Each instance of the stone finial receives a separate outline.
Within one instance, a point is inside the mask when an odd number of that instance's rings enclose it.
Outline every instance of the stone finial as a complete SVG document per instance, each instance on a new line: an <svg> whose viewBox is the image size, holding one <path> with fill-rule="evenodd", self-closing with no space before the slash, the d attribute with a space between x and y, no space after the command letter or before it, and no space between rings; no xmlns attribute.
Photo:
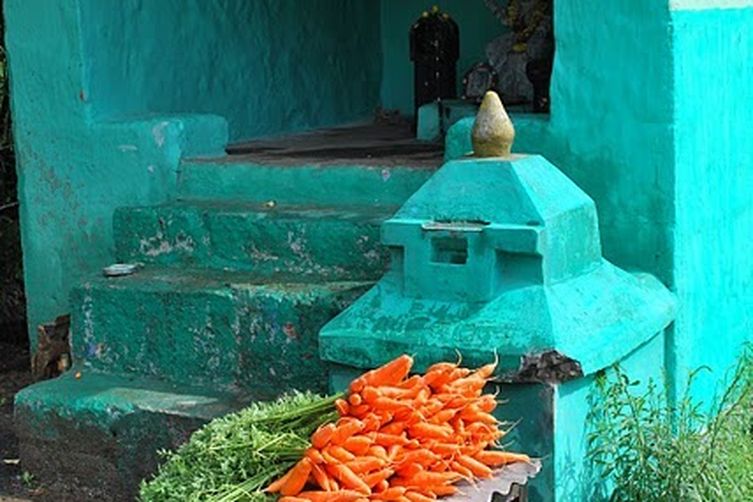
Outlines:
<svg viewBox="0 0 753 502"><path fill-rule="evenodd" d="M472 143L475 157L503 157L510 156L515 134L514 127L498 95L492 91L487 91L479 108L472 131Z"/></svg>

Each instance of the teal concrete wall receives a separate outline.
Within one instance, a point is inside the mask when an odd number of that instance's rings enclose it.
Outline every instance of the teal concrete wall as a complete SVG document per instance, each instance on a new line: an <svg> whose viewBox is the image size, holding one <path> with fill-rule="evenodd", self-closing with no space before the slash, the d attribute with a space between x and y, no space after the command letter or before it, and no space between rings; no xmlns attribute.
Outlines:
<svg viewBox="0 0 753 502"><path fill-rule="evenodd" d="M700 397L709 397L737 356L742 342L753 339L753 257L748 251L753 230L753 141L749 138L753 119L753 92L753 9L675 10L672 14L672 29L675 54L674 64L676 133L675 142L676 212L674 282L680 305L672 349L679 375L704 364L710 366L714 371L701 373L695 389Z"/></svg>
<svg viewBox="0 0 753 502"><path fill-rule="evenodd" d="M105 119L159 112L166 113L199 112L220 114L229 121L231 140L342 123L371 117L378 102L382 63L381 56L378 0L308 0L304 2L293 0L162 0L145 2L141 0L80 0L83 45L86 53L85 67L90 84L89 94L95 119Z"/></svg>
<svg viewBox="0 0 753 502"><path fill-rule="evenodd" d="M656 275L667 284L671 284L674 182L672 49L669 28L670 21L668 4L653 0L569 0L555 3L555 24L556 50L551 92L552 106L550 116L518 114L512 116L517 132L514 151L541 154L568 175L596 202L605 257L622 268L643 270ZM470 142L468 138L452 146L455 154L470 151Z"/></svg>
<svg viewBox="0 0 753 502"><path fill-rule="evenodd" d="M409 31L411 26L420 16L422 12L436 5L453 17L459 26L461 55L457 65L458 81L459 85L463 75L474 63L486 60L485 49L487 43L506 31L505 27L495 18L481 0L444 0L438 1L416 0L381 0L381 17L383 68L383 77L381 85L381 96L382 106L389 109L398 109L405 114L413 115L413 66L410 60L409 45Z"/></svg>
<svg viewBox="0 0 753 502"><path fill-rule="evenodd" d="M154 116L148 119L124 122L94 122L86 75L89 64L82 51L78 2L49 2L45 0L5 0L4 5L7 29L6 37L9 59L19 191L24 268L31 342L35 349L36 325L69 310L68 293L87 274L110 262L113 254L112 211L117 206L160 202L169 196L175 185L178 162L184 152L209 153L221 151L226 140L224 120L210 116Z"/></svg>

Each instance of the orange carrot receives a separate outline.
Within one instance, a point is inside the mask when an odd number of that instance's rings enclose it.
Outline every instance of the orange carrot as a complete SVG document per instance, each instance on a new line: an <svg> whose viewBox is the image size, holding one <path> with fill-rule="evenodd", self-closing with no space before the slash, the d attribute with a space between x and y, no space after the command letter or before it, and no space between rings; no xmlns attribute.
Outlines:
<svg viewBox="0 0 753 502"><path fill-rule="evenodd" d="M292 496L283 496L277 501L280 502L309 502L309 499L305 498L298 497Z"/></svg>
<svg viewBox="0 0 753 502"><path fill-rule="evenodd" d="M336 409L340 415L341 416L347 416L349 413L349 405L347 401L343 399L338 399L335 401L335 405Z"/></svg>
<svg viewBox="0 0 753 502"><path fill-rule="evenodd" d="M352 490L340 490L335 492L321 491L305 491L300 493L299 497L307 501L316 502L354 502L363 497L363 494Z"/></svg>
<svg viewBox="0 0 753 502"><path fill-rule="evenodd" d="M312 467L312 475L314 479L321 489L325 491L331 491L331 489L328 476L324 469L320 465L314 464Z"/></svg>
<svg viewBox="0 0 753 502"><path fill-rule="evenodd" d="M531 463L531 459L528 455L502 451L488 451L481 451L474 456L475 459L490 467L497 467L511 463L520 462Z"/></svg>
<svg viewBox="0 0 753 502"><path fill-rule="evenodd" d="M473 480L474 476L473 472L467 467L456 461L455 461L450 464L451 469L460 474L467 480Z"/></svg>
<svg viewBox="0 0 753 502"><path fill-rule="evenodd" d="M310 448L306 450L305 455L307 457L313 462L311 463L317 464L324 463L324 459L321 453L318 449L314 448Z"/></svg>
<svg viewBox="0 0 753 502"><path fill-rule="evenodd" d="M354 460L357 458L353 454L343 447L338 445L329 445L324 451L328 453L333 457L341 462L349 462Z"/></svg>
<svg viewBox="0 0 753 502"><path fill-rule="evenodd" d="M290 475L280 488L279 492L283 495L298 495L303 489L311 473L313 464L311 462L307 457L305 457L292 468Z"/></svg>
<svg viewBox="0 0 753 502"><path fill-rule="evenodd" d="M350 437L344 441L342 446L346 449L352 453L356 455L366 455L369 451L370 448L374 440L365 435L358 435Z"/></svg>
<svg viewBox="0 0 753 502"><path fill-rule="evenodd" d="M394 487L390 487L383 491L376 494L372 495L371 500L389 500L391 501L398 500L406 493L406 487L396 486Z"/></svg>
<svg viewBox="0 0 753 502"><path fill-rule="evenodd" d="M342 444L350 437L355 434L361 432L364 428L364 424L359 420L349 417L345 418L341 418L332 434L330 441L335 444Z"/></svg>
<svg viewBox="0 0 753 502"><path fill-rule="evenodd" d="M473 472L474 475L480 478L488 478L492 477L492 471L488 466L481 462L469 456L465 455L461 455L457 457L457 461L462 465L466 467Z"/></svg>
<svg viewBox="0 0 753 502"><path fill-rule="evenodd" d="M409 433L410 437L415 438L420 437L425 438L448 439L452 438L453 432L452 427L424 422L419 422L409 427Z"/></svg>
<svg viewBox="0 0 753 502"><path fill-rule="evenodd" d="M394 421L382 427L379 432L386 434L399 435L403 432L407 425L405 421Z"/></svg>
<svg viewBox="0 0 753 502"><path fill-rule="evenodd" d="M358 406L362 404L362 397L359 393L354 393L349 395L348 400L350 405L354 406Z"/></svg>
<svg viewBox="0 0 753 502"><path fill-rule="evenodd" d="M401 382L409 373L413 363L413 358L407 355L403 355L395 359L376 369L370 371L355 379L350 385L350 392L360 392L365 386L370 385L378 386L381 385L395 385Z"/></svg>
<svg viewBox="0 0 753 502"><path fill-rule="evenodd" d="M407 491L404 496L411 502L431 502L435 499L427 495L425 495L416 491Z"/></svg>
<svg viewBox="0 0 753 502"><path fill-rule="evenodd" d="M380 445L385 447L395 445L405 445L409 443L409 440L403 435L388 434L380 432L376 434L375 442Z"/></svg>
<svg viewBox="0 0 753 502"><path fill-rule="evenodd" d="M429 420L430 423L435 424L443 424L449 421L458 413L458 409L445 409L441 410L432 416Z"/></svg>
<svg viewBox="0 0 753 502"><path fill-rule="evenodd" d="M285 474L281 477L273 482L264 489L265 492L271 493L275 493L279 492L281 488L287 481L290 477L292 473L292 469Z"/></svg>
<svg viewBox="0 0 753 502"><path fill-rule="evenodd" d="M402 478L410 478L414 476L421 471L425 469L421 464L406 464L399 468L394 472Z"/></svg>
<svg viewBox="0 0 753 502"><path fill-rule="evenodd" d="M335 424L329 423L318 428L316 432L315 431L311 437L312 445L316 448L320 449L326 446L330 442L333 435L336 429Z"/></svg>
<svg viewBox="0 0 753 502"><path fill-rule="evenodd" d="M389 478L393 475L395 471L389 467L384 469L380 470L367 474L363 476L364 481L369 487L373 488L380 482Z"/></svg>
<svg viewBox="0 0 753 502"><path fill-rule="evenodd" d="M352 461L345 463L354 473L358 474L367 473L384 467L386 463L385 461L376 457L360 457Z"/></svg>
<svg viewBox="0 0 753 502"><path fill-rule="evenodd" d="M390 487L389 480L385 479L378 482L375 487L374 492L382 492L386 490Z"/></svg>
<svg viewBox="0 0 753 502"><path fill-rule="evenodd" d="M436 486L427 487L428 491L438 497L448 496L456 494L460 490L456 486L452 485L434 485Z"/></svg>
<svg viewBox="0 0 753 502"><path fill-rule="evenodd" d="M496 409L497 403L495 396L490 394L482 395L476 403L476 405L481 411L485 412L490 413Z"/></svg>
<svg viewBox="0 0 753 502"><path fill-rule="evenodd" d="M387 450L381 445L371 445L368 450L369 455L386 460L388 457Z"/></svg>
<svg viewBox="0 0 753 502"><path fill-rule="evenodd" d="M333 465L327 464L325 468L330 475L338 480L344 487L369 495L371 494L371 488L358 476L349 468L343 464Z"/></svg>

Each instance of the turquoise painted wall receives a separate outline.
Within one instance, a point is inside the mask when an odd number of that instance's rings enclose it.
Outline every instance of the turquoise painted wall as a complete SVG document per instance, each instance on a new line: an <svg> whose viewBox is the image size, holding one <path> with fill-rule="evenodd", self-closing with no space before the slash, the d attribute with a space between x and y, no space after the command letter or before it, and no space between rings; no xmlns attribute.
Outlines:
<svg viewBox="0 0 753 502"><path fill-rule="evenodd" d="M753 228L753 141L749 138L753 118L753 35L753 8L673 11L672 28L675 57L674 63L676 135L675 139L676 203L674 282L680 304L672 350L679 375L705 364L714 370L700 375L696 391L698 396L708 398L723 378L725 370L733 364L743 342L753 340L753 256L749 251Z"/></svg>
<svg viewBox="0 0 753 502"><path fill-rule="evenodd" d="M156 203L165 200L174 189L179 158L185 153L218 153L226 141L224 120L212 116L153 117L149 119L124 122L94 122L86 75L89 64L82 51L79 5L77 1L51 3L46 0L6 0L4 4L18 175L24 269L31 343L35 349L36 325L69 311L68 293L89 274L110 263L113 255L112 210L118 206Z"/></svg>
<svg viewBox="0 0 753 502"><path fill-rule="evenodd" d="M380 41L379 0L256 0L162 0L145 2L141 0L81 0L81 22L85 29L82 35L94 117L98 119L118 118L149 113L215 113L228 119L231 140L348 122L371 117L378 102L382 62Z"/></svg>
<svg viewBox="0 0 753 502"><path fill-rule="evenodd" d="M458 81L459 85L463 75L474 63L485 60L485 48L487 43L506 31L505 27L495 18L481 0L381 0L382 53L383 57L383 77L381 87L381 96L382 106L389 109L398 109L405 114L413 115L413 66L410 60L409 45L409 31L412 24L418 19L422 12L436 5L453 17L459 26L461 55L457 65Z"/></svg>
<svg viewBox="0 0 753 502"><path fill-rule="evenodd" d="M534 116L518 116L521 131L516 142L516 150L542 154L560 168L594 199L597 205L605 257L622 268L643 270L656 275L666 283L671 285L672 265L672 236L674 216L672 68L672 54L669 33L669 10L666 3L653 0L570 0L555 3L555 25L556 49L552 88L552 106L550 119Z"/></svg>

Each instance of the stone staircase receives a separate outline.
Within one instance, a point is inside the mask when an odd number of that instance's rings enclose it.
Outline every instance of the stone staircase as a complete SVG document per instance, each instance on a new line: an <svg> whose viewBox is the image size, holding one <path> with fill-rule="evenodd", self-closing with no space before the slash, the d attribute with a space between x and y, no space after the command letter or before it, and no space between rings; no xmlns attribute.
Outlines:
<svg viewBox="0 0 753 502"><path fill-rule="evenodd" d="M24 466L43 480L65 479L80 484L94 498L132 500L140 480L155 470L158 449L176 447L200 424L254 400L269 399L289 389L327 390L327 373L318 356L318 329L357 298L383 274L388 258L379 241L380 223L392 214L434 171L423 166L403 166L302 164L284 166L252 162L231 156L216 159L183 161L179 174L177 197L159 206L119 208L113 218L117 261L143 264L135 274L117 278L94 275L74 290L72 298L74 368L61 377L29 387L17 396L16 416Z"/></svg>

